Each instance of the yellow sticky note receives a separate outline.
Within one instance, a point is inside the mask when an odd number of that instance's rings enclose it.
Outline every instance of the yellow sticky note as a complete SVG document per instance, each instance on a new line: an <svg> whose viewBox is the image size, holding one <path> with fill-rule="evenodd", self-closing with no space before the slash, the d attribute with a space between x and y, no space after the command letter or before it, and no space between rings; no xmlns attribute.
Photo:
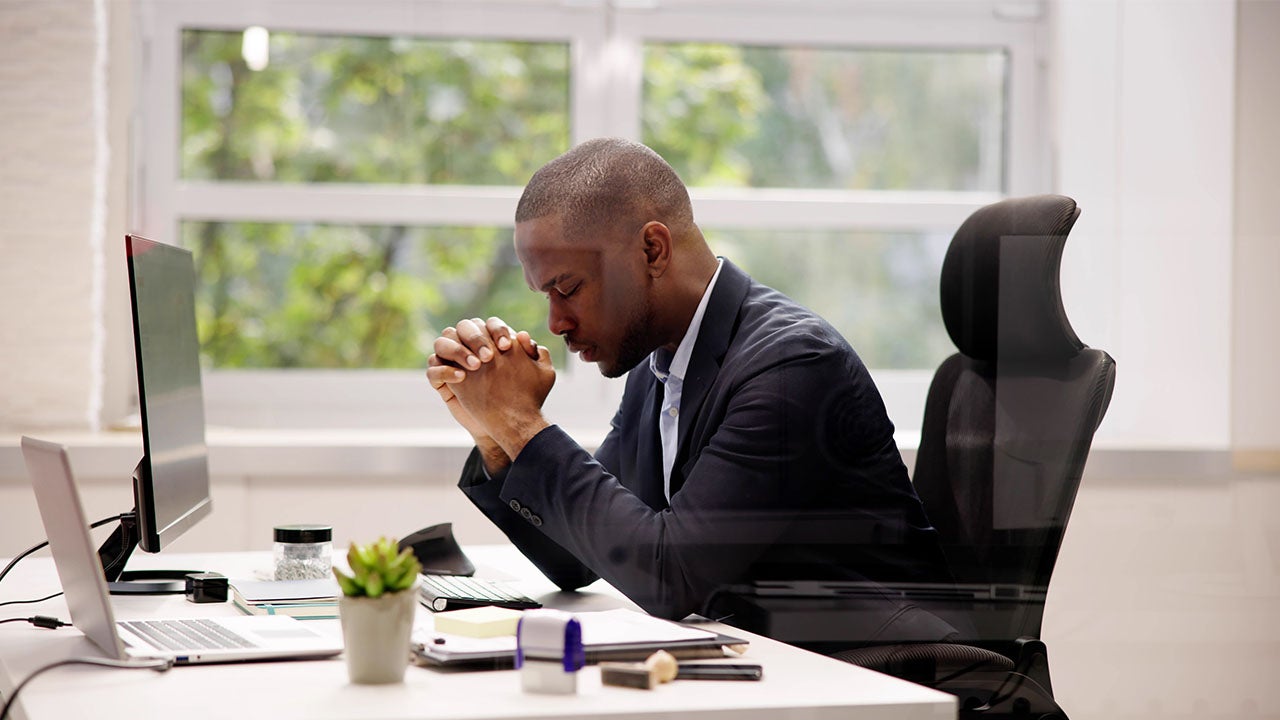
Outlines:
<svg viewBox="0 0 1280 720"><path fill-rule="evenodd" d="M436 632L475 638L485 638L516 634L518 622L521 616L521 611L493 606L485 606L444 612L434 614L434 625Z"/></svg>

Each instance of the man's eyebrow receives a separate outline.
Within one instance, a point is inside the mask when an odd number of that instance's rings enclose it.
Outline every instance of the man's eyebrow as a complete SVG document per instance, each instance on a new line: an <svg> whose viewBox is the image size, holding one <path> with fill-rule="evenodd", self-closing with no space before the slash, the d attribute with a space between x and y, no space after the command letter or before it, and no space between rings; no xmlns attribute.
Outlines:
<svg viewBox="0 0 1280 720"><path fill-rule="evenodd" d="M572 273L561 273L546 282L537 290L541 292L547 292L563 281L572 277Z"/></svg>

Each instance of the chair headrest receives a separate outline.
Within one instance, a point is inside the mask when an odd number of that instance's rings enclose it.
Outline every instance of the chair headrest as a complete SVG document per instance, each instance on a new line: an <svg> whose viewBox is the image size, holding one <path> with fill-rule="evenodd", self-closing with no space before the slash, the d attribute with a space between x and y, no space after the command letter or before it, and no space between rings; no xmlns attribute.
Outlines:
<svg viewBox="0 0 1280 720"><path fill-rule="evenodd" d="M947 331L960 352L978 360L1047 360L1071 358L1084 348L1067 319L1061 297L1059 273L1064 241L1080 212L1073 199L1055 194L1003 200L976 210L958 229L945 256L941 277L941 309Z"/></svg>

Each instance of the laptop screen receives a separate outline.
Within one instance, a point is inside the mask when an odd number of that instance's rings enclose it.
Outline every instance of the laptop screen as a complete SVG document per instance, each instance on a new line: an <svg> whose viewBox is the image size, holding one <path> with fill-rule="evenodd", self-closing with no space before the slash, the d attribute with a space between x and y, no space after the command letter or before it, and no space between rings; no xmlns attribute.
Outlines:
<svg viewBox="0 0 1280 720"><path fill-rule="evenodd" d="M52 554L73 624L111 657L122 660L128 656L115 628L104 572L88 530L89 525L72 474L66 451L62 446L28 437L22 437L22 450Z"/></svg>

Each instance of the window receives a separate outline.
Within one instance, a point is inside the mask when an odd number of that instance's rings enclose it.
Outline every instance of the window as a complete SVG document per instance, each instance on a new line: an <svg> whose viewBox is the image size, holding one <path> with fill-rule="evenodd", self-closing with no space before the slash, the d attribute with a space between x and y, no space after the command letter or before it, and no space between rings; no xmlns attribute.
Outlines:
<svg viewBox="0 0 1280 720"><path fill-rule="evenodd" d="M670 160L688 184L695 187L780 187L849 190L960 191L1000 192L1003 188L1004 84L1007 63L1005 50L854 49L681 43L645 45L643 140Z"/></svg>
<svg viewBox="0 0 1280 720"><path fill-rule="evenodd" d="M211 7L194 0L141 0L142 78L135 226L162 239L177 238L196 255L201 286L198 311L211 423L364 426L448 423L420 376L432 337L459 317L499 314L555 350L562 371L550 410L571 426L606 423L620 389L567 354L545 329L545 301L525 288L510 245L511 219L522 184L535 169L582 139L603 135L633 136L664 154L691 187L697 217L714 249L833 321L873 369L899 428L917 427L928 372L951 351L937 307L937 275L949 236L970 211L1001 196L1044 190L1038 115L1039 2L876 3L772 2L557 3L539 0L391 0L365 4L264 0ZM375 391L349 394L335 389L354 381Z"/></svg>
<svg viewBox="0 0 1280 720"><path fill-rule="evenodd" d="M823 190L1001 192L1004 186L1004 87L1008 58L1004 49L976 50L860 49L684 43L645 44L642 140L668 159L692 188L787 188ZM715 251L731 258L755 277L821 313L849 339L869 366L884 369L933 368L951 352L936 299L936 284L949 234L941 232L870 232L861 226L820 231L761 230L746 228L706 228Z"/></svg>
<svg viewBox="0 0 1280 720"><path fill-rule="evenodd" d="M197 180L308 183L513 186L569 147L568 43L391 37L362 37L261 31L254 33L184 29L182 35L182 105L181 178ZM526 295L516 295L522 283L508 228L293 223L183 222L181 240L195 253L201 282L199 327L205 362L215 368L409 368L421 366L440 330L461 317L493 313L538 333L538 340L564 355Z"/></svg>
<svg viewBox="0 0 1280 720"><path fill-rule="evenodd" d="M515 255L510 227L428 227L261 223L183 222L182 245L193 250L198 270L198 323L205 363L216 368L412 368L421 366L441 328L482 311L499 314L514 327L529 328L563 367L566 354L563 344L554 342L547 330L544 304L531 302Z"/></svg>
<svg viewBox="0 0 1280 720"><path fill-rule="evenodd" d="M291 32L233 32L184 29L182 35L182 179L324 183L329 182L455 185L516 185L569 145L569 63L567 43L320 35Z"/></svg>
<svg viewBox="0 0 1280 720"><path fill-rule="evenodd" d="M763 284L788 288L787 294L801 304L816 309L849 340L868 367L887 369L933 368L954 351L944 329L936 296L939 274L950 235L943 233L893 233L836 231L737 230L707 230L706 234L715 253L728 257Z"/></svg>

